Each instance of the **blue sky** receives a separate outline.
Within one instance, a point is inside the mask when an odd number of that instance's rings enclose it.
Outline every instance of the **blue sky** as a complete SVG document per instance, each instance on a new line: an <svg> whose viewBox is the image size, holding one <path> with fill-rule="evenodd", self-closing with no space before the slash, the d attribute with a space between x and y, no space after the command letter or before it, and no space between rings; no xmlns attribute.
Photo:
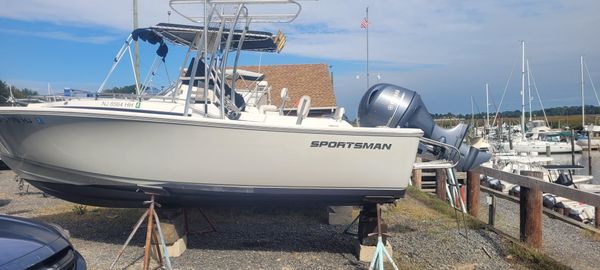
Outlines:
<svg viewBox="0 0 600 270"><path fill-rule="evenodd" d="M257 24L253 29L277 32L280 28L289 36L283 54L248 54L241 63L246 65L267 64L298 63L326 63L332 67L338 104L346 107L352 119L362 94L366 91L365 68L365 31L358 27L368 4L370 14L370 36L371 80L392 83L418 91L432 112L470 113L470 97L473 96L480 110L485 110L484 84L489 82L493 102L498 104L512 69L516 68L508 87L502 111L520 108L519 83L520 40L526 40L526 51L540 96L546 107L580 104L579 57L584 54L595 85L600 87L600 42L598 33L600 1L588 0L569 1L547 0L476 1L362 0L323 0L319 1L303 1L303 12L292 24ZM131 2L119 0L60 1L42 0L15 1L1 0L0 14L1 60L0 79L20 87L28 87L44 93L49 82L56 92L66 87L96 90L108 70L114 56L131 29ZM168 16L168 0L140 0L140 27L166 21L186 23L177 13ZM167 60L170 74L176 74L183 50L172 48ZM122 65L110 85L122 85L132 83L128 66ZM598 106L587 80L586 103ZM143 46L141 55L151 55L155 48ZM148 64L153 58L142 58L142 64ZM165 78L167 73L160 71L159 76ZM540 108L535 99L534 109Z"/></svg>

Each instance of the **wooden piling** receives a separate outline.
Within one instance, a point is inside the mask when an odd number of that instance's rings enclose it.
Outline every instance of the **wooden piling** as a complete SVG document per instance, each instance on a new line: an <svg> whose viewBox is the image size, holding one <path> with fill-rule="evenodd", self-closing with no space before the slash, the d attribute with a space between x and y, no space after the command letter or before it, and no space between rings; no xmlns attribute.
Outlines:
<svg viewBox="0 0 600 270"><path fill-rule="evenodd" d="M596 206L595 209L595 227L600 229L600 207Z"/></svg>
<svg viewBox="0 0 600 270"><path fill-rule="evenodd" d="M572 165L575 165L575 153L574 149L575 141L575 133L573 129L571 129L571 155Z"/></svg>
<svg viewBox="0 0 600 270"><path fill-rule="evenodd" d="M467 205L468 213L473 216L477 217L479 212L479 208L480 186L480 174L472 171L467 171Z"/></svg>
<svg viewBox="0 0 600 270"><path fill-rule="evenodd" d="M413 169L412 174L413 186L420 190L421 190L422 186L422 170L418 169ZM422 159L420 157L416 157L416 158L415 162L418 163L422 162Z"/></svg>
<svg viewBox="0 0 600 270"><path fill-rule="evenodd" d="M542 247L542 193L540 189L536 187L532 188L521 187L520 192L520 239L533 247L538 249Z"/></svg>
<svg viewBox="0 0 600 270"><path fill-rule="evenodd" d="M587 139L588 152L587 150L588 156L588 174L591 175L592 175L592 158L591 154L592 148L591 143L592 137L591 139L591 134L590 129L591 131L592 127L591 125L590 128L587 133L588 141Z"/></svg>
<svg viewBox="0 0 600 270"><path fill-rule="evenodd" d="M446 201L447 196L446 195L446 186L447 180L446 169L436 169L436 193L439 199L443 201Z"/></svg>
<svg viewBox="0 0 600 270"><path fill-rule="evenodd" d="M491 201L488 205L488 225L492 226L493 228L495 225L496 207L496 196L492 194L490 197Z"/></svg>
<svg viewBox="0 0 600 270"><path fill-rule="evenodd" d="M542 223L543 201L543 195L541 189L538 187L529 188L521 186L520 191L520 239L535 248L542 248ZM521 175L534 177L539 179L543 179L543 172L535 171L521 171Z"/></svg>

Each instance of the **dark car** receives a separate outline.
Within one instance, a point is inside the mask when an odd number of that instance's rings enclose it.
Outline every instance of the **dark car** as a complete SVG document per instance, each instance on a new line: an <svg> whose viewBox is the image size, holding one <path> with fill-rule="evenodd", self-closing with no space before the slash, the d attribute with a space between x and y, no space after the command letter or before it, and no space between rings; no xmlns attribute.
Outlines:
<svg viewBox="0 0 600 270"><path fill-rule="evenodd" d="M0 215L0 270L9 269L70 269L78 270L87 268L85 261L81 255L73 248L64 231L59 226L23 218Z"/></svg>

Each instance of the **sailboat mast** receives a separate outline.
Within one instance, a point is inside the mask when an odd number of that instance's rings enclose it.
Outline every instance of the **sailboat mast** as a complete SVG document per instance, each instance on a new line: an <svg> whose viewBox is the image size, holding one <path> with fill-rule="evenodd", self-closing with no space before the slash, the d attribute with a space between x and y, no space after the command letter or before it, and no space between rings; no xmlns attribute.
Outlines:
<svg viewBox="0 0 600 270"><path fill-rule="evenodd" d="M486 83L486 127L489 127L489 90L488 83Z"/></svg>
<svg viewBox="0 0 600 270"><path fill-rule="evenodd" d="M521 40L522 52L522 58L521 81L521 96L522 100L521 105L521 131L523 139L525 139L525 42Z"/></svg>
<svg viewBox="0 0 600 270"><path fill-rule="evenodd" d="M586 127L585 126L585 116L584 91L584 71L583 56L580 57L581 73L581 91L582 109L582 128Z"/></svg>
<svg viewBox="0 0 600 270"><path fill-rule="evenodd" d="M471 123L474 128L474 103L473 96L471 96Z"/></svg>
<svg viewBox="0 0 600 270"><path fill-rule="evenodd" d="M528 94L529 110L529 121L532 121L532 104L531 89L530 74L530 70L528 58L526 61L527 77Z"/></svg>

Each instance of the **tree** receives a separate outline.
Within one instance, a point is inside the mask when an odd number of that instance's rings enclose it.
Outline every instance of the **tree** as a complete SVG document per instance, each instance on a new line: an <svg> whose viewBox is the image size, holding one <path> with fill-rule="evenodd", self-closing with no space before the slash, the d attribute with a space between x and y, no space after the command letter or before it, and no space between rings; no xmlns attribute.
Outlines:
<svg viewBox="0 0 600 270"><path fill-rule="evenodd" d="M105 93L113 93L130 94L134 94L136 93L136 89L135 84L126 86L118 87L113 87L112 89L108 89L103 91Z"/></svg>
<svg viewBox="0 0 600 270"><path fill-rule="evenodd" d="M32 96L38 95L38 92L26 88L20 89L13 86L12 89L12 93L15 99L16 98L26 98ZM3 98L0 98L0 103L6 103L6 100L11 96L10 92L11 92L9 85L5 82L1 80L0 81L0 96Z"/></svg>

